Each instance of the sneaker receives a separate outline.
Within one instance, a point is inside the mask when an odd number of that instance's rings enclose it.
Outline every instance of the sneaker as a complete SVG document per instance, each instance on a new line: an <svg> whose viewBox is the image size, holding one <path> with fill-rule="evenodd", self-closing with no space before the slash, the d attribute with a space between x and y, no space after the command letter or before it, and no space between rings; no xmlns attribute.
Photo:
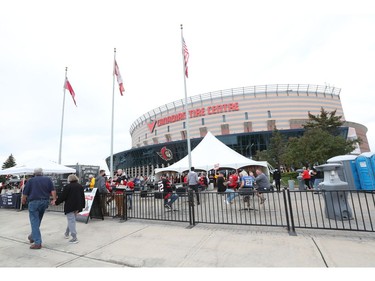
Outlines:
<svg viewBox="0 0 375 281"><path fill-rule="evenodd" d="M69 240L69 243L75 244L79 242L77 238L71 238L73 239Z"/></svg>
<svg viewBox="0 0 375 281"><path fill-rule="evenodd" d="M170 205L166 204L164 206L166 209L171 210L172 209Z"/></svg>
<svg viewBox="0 0 375 281"><path fill-rule="evenodd" d="M230 204L225 198L224 203L228 205Z"/></svg>
<svg viewBox="0 0 375 281"><path fill-rule="evenodd" d="M65 239L69 239L69 234L68 233L64 233L64 237Z"/></svg>

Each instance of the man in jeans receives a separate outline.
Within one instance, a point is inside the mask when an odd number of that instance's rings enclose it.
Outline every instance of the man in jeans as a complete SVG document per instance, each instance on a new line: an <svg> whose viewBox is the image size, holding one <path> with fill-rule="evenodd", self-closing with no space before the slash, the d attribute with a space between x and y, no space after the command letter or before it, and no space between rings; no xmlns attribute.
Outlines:
<svg viewBox="0 0 375 281"><path fill-rule="evenodd" d="M197 204L199 205L200 203L198 189L198 185L199 181L197 173L195 172L195 168L193 167L191 167L191 169L187 176L187 181L189 188L190 188L195 191L197 200Z"/></svg>
<svg viewBox="0 0 375 281"><path fill-rule="evenodd" d="M26 204L26 201L28 201L29 218L31 226L31 233L28 237L30 243L35 243L30 246L30 249L42 249L42 241L40 229L41 222L46 209L47 209L50 201L50 195L52 195L52 204L54 204L56 200L56 192L52 181L49 177L43 176L43 172L42 168L35 168L34 173L35 177L28 180L23 191L22 200L22 204Z"/></svg>

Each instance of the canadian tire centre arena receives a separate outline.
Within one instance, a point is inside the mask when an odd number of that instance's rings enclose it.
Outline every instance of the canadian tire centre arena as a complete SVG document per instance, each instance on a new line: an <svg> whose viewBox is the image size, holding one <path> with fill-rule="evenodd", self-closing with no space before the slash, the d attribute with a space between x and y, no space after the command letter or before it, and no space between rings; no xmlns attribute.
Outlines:
<svg viewBox="0 0 375 281"><path fill-rule="evenodd" d="M302 126L308 119L308 113L315 115L320 114L321 108L328 112L336 111L336 116L341 116L344 123L341 131L345 137L351 139L361 138L363 142L352 153L357 154L370 151L366 134L368 129L363 125L346 120L340 98L341 89L327 86L307 84L273 84L227 89L188 97L189 130L191 150L195 148L206 134L209 131L229 147L246 157L253 158L256 152L267 149L274 128L287 137L302 136L304 131ZM185 102L184 98L157 107L141 116L131 124L130 132L132 139L132 149L113 154L113 164L114 170L122 168L130 178L139 175L153 176L155 168L166 167L180 160L188 154L187 141L187 131ZM109 167L110 157L106 159Z"/></svg>

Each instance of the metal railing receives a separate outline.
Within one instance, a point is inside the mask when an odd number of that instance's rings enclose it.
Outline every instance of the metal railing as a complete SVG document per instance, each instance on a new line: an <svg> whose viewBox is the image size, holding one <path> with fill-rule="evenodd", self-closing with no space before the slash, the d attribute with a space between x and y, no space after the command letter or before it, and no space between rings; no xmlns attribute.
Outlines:
<svg viewBox="0 0 375 281"><path fill-rule="evenodd" d="M117 217L122 220L137 219L171 221L185 222L194 225L198 223L267 226L283 227L290 231L294 231L298 228L323 229L357 231L375 232L375 192L351 190L347 191L296 191L284 190L280 192L264 192L265 203L261 203L255 193L251 192L246 194L239 192L235 192L236 196L232 204L224 203L229 193L219 193L215 191L204 191L198 192L200 205L197 201L197 194L190 190L181 192L177 190L180 197L173 203L173 209L169 210L164 207L164 200L161 193L153 191L135 192L124 194L113 194L97 195L103 207L103 217ZM48 211L63 212L64 204L57 206L49 206Z"/></svg>
<svg viewBox="0 0 375 281"><path fill-rule="evenodd" d="M293 223L295 228L308 228L323 229L344 230L367 231L374 232L375 214L375 192L357 191L297 191L289 192L289 211L293 217ZM335 197L341 197L341 200L335 200Z"/></svg>

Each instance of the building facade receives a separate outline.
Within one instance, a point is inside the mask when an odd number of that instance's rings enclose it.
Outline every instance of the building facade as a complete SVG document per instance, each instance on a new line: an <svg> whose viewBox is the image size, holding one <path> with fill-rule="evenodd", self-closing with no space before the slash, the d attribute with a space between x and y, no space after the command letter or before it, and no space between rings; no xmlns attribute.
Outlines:
<svg viewBox="0 0 375 281"><path fill-rule="evenodd" d="M118 153L114 155L114 168L124 168L128 175L151 175L154 168L167 166L172 164L187 155L187 144L186 140L189 132L192 150L209 131L230 147L245 156L251 158L257 150L267 149L272 132L275 128L288 136L299 136L303 134L302 126L308 119L308 112L315 115L319 114L322 107L329 112L336 110L336 115L341 117L345 122L343 132L347 137L355 138L359 135L363 142L357 149L361 152L370 151L366 135L367 127L353 122L346 121L340 98L340 89L327 86L304 84L274 84L228 89L189 97L187 103L187 115L184 98L158 107L140 116L132 125L130 129L132 140L132 149Z"/></svg>

